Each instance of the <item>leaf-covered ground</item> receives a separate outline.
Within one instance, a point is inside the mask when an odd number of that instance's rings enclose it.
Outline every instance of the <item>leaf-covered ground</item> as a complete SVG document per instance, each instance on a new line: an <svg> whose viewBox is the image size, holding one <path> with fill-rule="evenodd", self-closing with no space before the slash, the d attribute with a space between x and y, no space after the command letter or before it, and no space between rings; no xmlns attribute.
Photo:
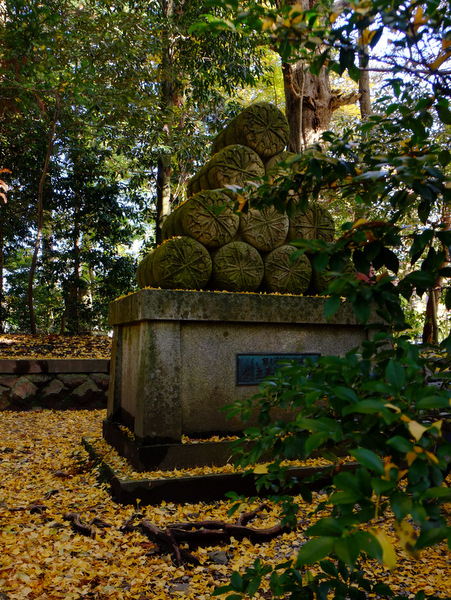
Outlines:
<svg viewBox="0 0 451 600"><path fill-rule="evenodd" d="M96 469L86 469L89 460L80 443L83 434L100 440L104 411L43 412L0 412L0 512L1 518L0 597L9 599L110 599L135 598L141 600L174 598L208 600L215 586L225 584L233 569L243 569L257 558L274 562L291 558L303 542L303 523L295 533L286 534L265 544L252 544L246 540L238 541L233 540L222 547L199 548L192 551L202 562L199 566L175 567L169 555L159 553L154 544L140 532L124 533L119 530L138 509L140 515L159 527L178 521L209 519L231 520L227 515L229 504L225 502L178 505L168 503L155 507L120 506L113 502L105 485L98 483ZM418 561L402 556L393 575L376 563L367 566L382 580L389 582L398 593L405 593L407 598L415 591L434 592L444 598L451 598L450 555L445 545L422 553ZM94 539L75 532L63 516L70 512L79 514L85 524L96 518L112 527L94 526L96 533ZM255 527L268 527L278 522L276 510L270 506L251 524ZM301 501L301 519L306 525L310 520L308 514L313 507ZM271 594L263 593L255 598L270 598Z"/></svg>
<svg viewBox="0 0 451 600"><path fill-rule="evenodd" d="M111 352L111 338L106 335L96 334L72 335L40 334L36 335L16 333L12 334L0 334L0 359L66 359L70 358L85 359L109 359Z"/></svg>

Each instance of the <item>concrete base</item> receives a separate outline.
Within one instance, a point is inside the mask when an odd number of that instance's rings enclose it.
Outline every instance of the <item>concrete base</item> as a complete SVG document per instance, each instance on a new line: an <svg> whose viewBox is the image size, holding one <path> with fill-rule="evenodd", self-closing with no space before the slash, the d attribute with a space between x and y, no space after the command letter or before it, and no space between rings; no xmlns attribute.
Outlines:
<svg viewBox="0 0 451 600"><path fill-rule="evenodd" d="M329 322L324 317L325 298L292 296L145 289L117 300L110 305L110 323L114 328L107 421L126 425L137 446L155 446L163 444L180 444L183 435L206 438L213 434L227 434L241 431L244 425L238 418L228 421L222 407L238 399L246 399L258 392L258 384L247 385L237 379L237 357L245 355L256 357L290 354L329 354L342 355L369 337L366 331L357 321L350 305L343 305Z"/></svg>

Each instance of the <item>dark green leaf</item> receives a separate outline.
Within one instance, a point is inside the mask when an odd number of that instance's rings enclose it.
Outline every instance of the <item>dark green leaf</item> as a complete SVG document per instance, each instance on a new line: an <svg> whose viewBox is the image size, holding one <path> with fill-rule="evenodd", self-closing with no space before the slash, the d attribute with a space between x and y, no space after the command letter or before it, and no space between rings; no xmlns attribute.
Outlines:
<svg viewBox="0 0 451 600"><path fill-rule="evenodd" d="M374 471L380 475L384 475L385 471L383 463L381 459L372 451L368 449L364 448L356 448L358 449L351 450L350 453L361 464L367 468Z"/></svg>
<svg viewBox="0 0 451 600"><path fill-rule="evenodd" d="M404 367L400 363L395 360L391 359L388 364L386 368L385 374L386 378L390 385L394 388L395 392L399 392L404 385L406 376Z"/></svg>
<svg viewBox="0 0 451 600"><path fill-rule="evenodd" d="M317 538L310 540L300 548L297 559L296 564L298 566L315 563L321 560L330 554L333 550L335 539L334 537L328 537L324 536L324 537Z"/></svg>

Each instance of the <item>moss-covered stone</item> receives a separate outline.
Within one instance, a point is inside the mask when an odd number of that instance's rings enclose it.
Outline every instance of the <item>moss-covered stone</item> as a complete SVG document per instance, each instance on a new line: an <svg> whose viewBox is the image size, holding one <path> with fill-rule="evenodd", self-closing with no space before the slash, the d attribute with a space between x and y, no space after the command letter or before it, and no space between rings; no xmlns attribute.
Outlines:
<svg viewBox="0 0 451 600"><path fill-rule="evenodd" d="M290 159L296 156L296 154L288 151L283 151L273 156L265 162L265 171L267 176L273 177L276 175L289 173L296 169L297 163L290 163Z"/></svg>
<svg viewBox="0 0 451 600"><path fill-rule="evenodd" d="M227 244L215 252L213 256L213 268L211 285L214 289L238 292L251 291L256 291L262 282L264 271L263 261L259 253L255 248L244 242L237 241Z"/></svg>
<svg viewBox="0 0 451 600"><path fill-rule="evenodd" d="M299 239L321 239L328 242L333 240L335 233L335 227L334 220L331 214L325 207L316 202L311 204L306 211L299 211L290 217L290 223L288 241Z"/></svg>
<svg viewBox="0 0 451 600"><path fill-rule="evenodd" d="M155 286L155 282L153 278L152 263L154 258L155 250L153 250L147 254L139 264L137 270L137 278L138 284L140 288Z"/></svg>
<svg viewBox="0 0 451 600"><path fill-rule="evenodd" d="M268 252L283 244L287 237L289 226L289 220L287 215L279 212L273 207L265 207L261 210L255 209L249 209L247 213L242 213L240 219L240 226L239 231L243 240L262 252Z"/></svg>
<svg viewBox="0 0 451 600"><path fill-rule="evenodd" d="M323 293L327 290L331 282L338 277L334 275L330 268L328 267L319 273L314 269L312 269L312 276L311 289L312 293ZM357 275L352 261L348 261L344 267L342 272L349 275Z"/></svg>
<svg viewBox="0 0 451 600"><path fill-rule="evenodd" d="M309 260L304 253L291 261L291 255L296 251L296 247L291 245L283 245L270 252L264 259L265 274L264 275L264 285L267 290L273 292L296 294L303 294L309 287L312 275L312 268Z"/></svg>
<svg viewBox="0 0 451 600"><path fill-rule="evenodd" d="M264 160L280 152L286 147L289 137L289 128L287 120L283 112L275 106L267 102L257 102L247 108L230 122L220 134L215 138L212 148L213 155L228 145L240 144L250 147Z"/></svg>
<svg viewBox="0 0 451 600"><path fill-rule="evenodd" d="M217 248L231 242L238 230L240 216L233 211L233 206L229 197L219 191L205 190L193 196L179 208L175 223L180 223L184 234L193 238L209 248Z"/></svg>
<svg viewBox="0 0 451 600"><path fill-rule="evenodd" d="M174 229L174 211L167 215L163 222L161 230L162 239L165 240L172 238L175 234Z"/></svg>
<svg viewBox="0 0 451 600"><path fill-rule="evenodd" d="M188 197L203 190L208 189L214 190L234 186L243 187L250 182L254 182L264 175L265 171L263 162L256 152L247 146L235 144L227 147L221 150L210 159L192 179L188 182L187 189Z"/></svg>
<svg viewBox="0 0 451 600"><path fill-rule="evenodd" d="M206 286L210 278L212 270L212 261L207 249L197 241L187 236L182 236L167 240L154 251L152 262L152 273L153 285L165 289L190 289L199 290Z"/></svg>

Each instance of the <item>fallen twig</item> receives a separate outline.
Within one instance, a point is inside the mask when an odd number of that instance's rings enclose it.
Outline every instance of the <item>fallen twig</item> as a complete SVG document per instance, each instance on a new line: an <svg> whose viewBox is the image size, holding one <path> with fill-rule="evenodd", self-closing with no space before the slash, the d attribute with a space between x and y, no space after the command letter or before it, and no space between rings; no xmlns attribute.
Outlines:
<svg viewBox="0 0 451 600"><path fill-rule="evenodd" d="M95 530L93 526L82 523L80 517L77 513L67 513L63 515L63 519L70 521L72 524L72 526L75 531L84 535L89 535L93 540L95 537Z"/></svg>

